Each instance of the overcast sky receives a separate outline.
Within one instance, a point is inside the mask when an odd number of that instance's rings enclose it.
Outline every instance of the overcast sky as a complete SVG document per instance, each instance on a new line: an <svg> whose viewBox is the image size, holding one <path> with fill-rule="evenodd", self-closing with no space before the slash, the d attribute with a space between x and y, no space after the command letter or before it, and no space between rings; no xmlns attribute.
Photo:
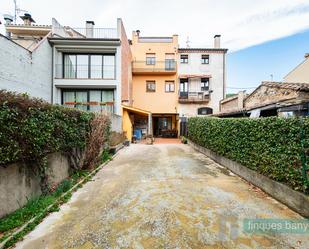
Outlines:
<svg viewBox="0 0 309 249"><path fill-rule="evenodd" d="M17 0L18 7L31 13L37 24L50 24L53 16L63 25L68 25L74 27L84 27L86 19L95 21L96 27L116 27L116 17L122 17L129 39L133 30L140 29L143 36L167 36L175 34L179 34L180 46L185 47L188 37L190 47L213 47L213 35L222 34L222 46L229 49L227 60L227 92L236 92L240 90L251 91L264 80L270 80L272 74L274 80L281 81L285 75L303 60L303 55L309 51L309 0ZM0 16L1 20L4 13L14 13L14 0L0 0ZM4 32L4 27L0 24L0 32ZM18 17L18 22L22 22Z"/></svg>
<svg viewBox="0 0 309 249"><path fill-rule="evenodd" d="M62 24L77 27L84 27L85 20L94 20L97 27L115 27L117 17L122 17L129 37L132 30L140 29L143 35L165 35L180 34L180 46L185 46L188 36L191 47L212 46L214 34L221 34L223 45L233 51L299 32L309 27L309 0L184 0L70 0L17 0L19 8L30 12L38 24L50 24L53 16ZM0 0L0 13L13 13L14 9L13 0Z"/></svg>

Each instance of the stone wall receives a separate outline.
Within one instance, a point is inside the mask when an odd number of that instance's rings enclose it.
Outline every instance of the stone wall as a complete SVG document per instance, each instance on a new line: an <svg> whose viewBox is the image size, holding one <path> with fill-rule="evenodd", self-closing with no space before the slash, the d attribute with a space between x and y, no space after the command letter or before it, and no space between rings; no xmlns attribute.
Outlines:
<svg viewBox="0 0 309 249"><path fill-rule="evenodd" d="M1 35L0 36L0 89L4 89L10 91L14 91L20 93L28 93L30 96L42 98L51 103L51 82L52 50L47 38L44 38L33 51L30 51Z"/></svg>
<svg viewBox="0 0 309 249"><path fill-rule="evenodd" d="M14 163L4 167L0 165L0 217L4 216L25 205L29 199L40 196L42 192L40 185L40 178L37 171L35 166L27 165L23 163ZM56 185L69 176L69 163L67 157L58 152L48 155L48 168L47 172L48 177L48 181L50 185Z"/></svg>

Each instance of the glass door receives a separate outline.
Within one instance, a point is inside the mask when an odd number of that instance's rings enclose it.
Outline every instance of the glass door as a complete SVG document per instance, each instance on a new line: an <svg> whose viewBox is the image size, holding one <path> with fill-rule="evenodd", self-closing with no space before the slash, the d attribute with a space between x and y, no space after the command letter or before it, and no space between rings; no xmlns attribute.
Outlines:
<svg viewBox="0 0 309 249"><path fill-rule="evenodd" d="M180 79L180 97L183 98L188 98L188 79Z"/></svg>

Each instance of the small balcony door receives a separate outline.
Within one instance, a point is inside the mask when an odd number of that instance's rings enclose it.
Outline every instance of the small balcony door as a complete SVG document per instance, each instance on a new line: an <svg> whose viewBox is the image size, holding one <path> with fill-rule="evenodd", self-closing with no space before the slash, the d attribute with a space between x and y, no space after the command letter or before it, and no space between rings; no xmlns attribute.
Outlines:
<svg viewBox="0 0 309 249"><path fill-rule="evenodd" d="M180 79L180 84L179 88L180 86L179 90L180 88L179 93L181 98L188 98L188 79Z"/></svg>

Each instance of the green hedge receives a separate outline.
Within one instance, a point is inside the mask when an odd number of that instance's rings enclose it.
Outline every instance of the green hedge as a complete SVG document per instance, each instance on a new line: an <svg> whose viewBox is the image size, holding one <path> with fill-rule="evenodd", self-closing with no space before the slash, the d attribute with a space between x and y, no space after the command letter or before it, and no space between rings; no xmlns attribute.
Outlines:
<svg viewBox="0 0 309 249"><path fill-rule="evenodd" d="M51 105L39 99L30 98L26 95L3 91L0 91L0 165L5 165L13 162L22 161L28 162L41 160L49 153L59 151L64 152L69 151L73 148L84 148L90 128L90 123L93 117L93 113L84 112L77 110L64 108L60 106Z"/></svg>
<svg viewBox="0 0 309 249"><path fill-rule="evenodd" d="M308 163L309 133L309 118L281 118L275 117L255 119L243 118L231 118L227 119L194 117L189 119L188 124L188 135L189 139L196 143L213 151L220 155L235 161L272 179L288 185L294 189L300 191L307 192L309 188L308 182L302 173L302 154Z"/></svg>

